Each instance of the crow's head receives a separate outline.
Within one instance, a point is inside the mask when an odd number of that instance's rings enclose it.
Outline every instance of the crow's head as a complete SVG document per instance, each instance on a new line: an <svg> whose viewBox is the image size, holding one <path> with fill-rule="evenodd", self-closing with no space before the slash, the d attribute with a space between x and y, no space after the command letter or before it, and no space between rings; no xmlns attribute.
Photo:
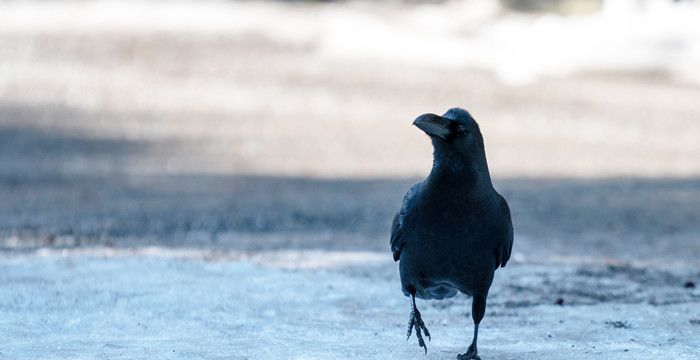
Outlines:
<svg viewBox="0 0 700 360"><path fill-rule="evenodd" d="M460 108L452 108L441 116L432 113L424 114L416 118L413 124L430 136L435 150L435 157L446 157L453 161L466 160L473 158L481 158L485 156L483 139L478 124L468 112Z"/></svg>

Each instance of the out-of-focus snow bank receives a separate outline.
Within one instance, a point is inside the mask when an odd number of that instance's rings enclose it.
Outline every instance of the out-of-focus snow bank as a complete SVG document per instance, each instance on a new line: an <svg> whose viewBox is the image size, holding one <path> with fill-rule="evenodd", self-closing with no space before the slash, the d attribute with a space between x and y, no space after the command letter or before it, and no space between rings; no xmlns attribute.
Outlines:
<svg viewBox="0 0 700 360"><path fill-rule="evenodd" d="M504 18L483 29L482 36L475 40L473 49L491 55L481 58L487 62L475 64L488 69L491 65L501 79L511 83L524 83L533 81L542 76L553 75L567 75L582 71L620 72L624 73L645 72L658 72L667 73L680 81L700 84L700 5L686 2L676 2L663 0L653 1L607 0L601 12L590 15L569 17L550 15L531 18Z"/></svg>
<svg viewBox="0 0 700 360"><path fill-rule="evenodd" d="M599 13L566 16L552 14L520 15L505 13L497 1L450 1L444 4L400 5L395 4L349 3L318 5L274 3L209 1L205 2L98 1L84 2L7 2L0 4L0 33L47 32L91 33L98 32L179 32L191 34L201 33L243 36L260 36L291 45L300 45L317 53L319 60L350 61L366 67L374 62L455 68L476 68L493 72L505 83L522 84L534 81L543 76L566 75L583 71L664 73L684 82L700 85L700 6L697 2L662 0L607 0Z"/></svg>

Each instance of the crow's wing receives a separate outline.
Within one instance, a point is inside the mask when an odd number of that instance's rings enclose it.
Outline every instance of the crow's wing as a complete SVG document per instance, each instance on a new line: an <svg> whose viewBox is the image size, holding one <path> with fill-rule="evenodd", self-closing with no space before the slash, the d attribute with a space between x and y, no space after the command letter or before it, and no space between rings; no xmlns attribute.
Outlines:
<svg viewBox="0 0 700 360"><path fill-rule="evenodd" d="M392 224L390 243L394 261L398 261L400 257L400 253L405 243L405 239L402 235L404 227L404 220L412 204L414 198L419 189L420 183L419 183L412 186L404 197L401 208L396 214Z"/></svg>
<svg viewBox="0 0 700 360"><path fill-rule="evenodd" d="M506 227L500 237L499 235L499 241L498 248L496 249L497 255L496 253L497 258L496 267L505 267L511 255L513 240L513 229L510 211L507 201L499 194L498 194L501 216L505 217L505 223Z"/></svg>

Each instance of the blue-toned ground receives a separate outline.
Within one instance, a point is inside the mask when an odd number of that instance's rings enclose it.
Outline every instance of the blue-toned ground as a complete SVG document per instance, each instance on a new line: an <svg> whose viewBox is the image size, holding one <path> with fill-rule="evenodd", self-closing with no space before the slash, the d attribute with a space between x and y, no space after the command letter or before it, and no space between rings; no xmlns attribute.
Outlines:
<svg viewBox="0 0 700 360"><path fill-rule="evenodd" d="M40 252L34 255L2 257L0 273L0 359L123 359L146 358L177 359L380 359L395 358L438 359L451 358L464 351L472 334L466 297L440 302L418 302L433 338L426 358L414 339L404 340L410 304L399 290L395 264L377 252L328 253L325 262L316 261L322 253L282 252L251 257L240 254L208 254L152 248L135 252L98 249L69 252ZM700 354L700 290L684 288L683 280L694 274L678 269L664 271L599 264L583 266L555 264L537 265L516 261L498 272L480 334L480 351L483 359L633 359L656 357L696 360Z"/></svg>

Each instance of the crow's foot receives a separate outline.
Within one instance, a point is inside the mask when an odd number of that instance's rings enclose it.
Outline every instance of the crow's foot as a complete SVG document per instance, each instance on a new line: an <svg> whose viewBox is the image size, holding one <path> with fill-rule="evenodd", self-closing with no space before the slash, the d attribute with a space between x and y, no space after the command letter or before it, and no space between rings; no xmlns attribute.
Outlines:
<svg viewBox="0 0 700 360"><path fill-rule="evenodd" d="M477 353L477 349L475 345L473 343L468 349L468 351L464 354L459 354L457 357L458 360L481 360Z"/></svg>
<svg viewBox="0 0 700 360"><path fill-rule="evenodd" d="M414 304L413 310L411 311L408 328L407 336L407 340L409 339L412 333L413 328L415 328L419 346L424 348L427 355L427 347L423 338L422 332L427 336L430 342L430 334L421 317L422 316Z"/></svg>

